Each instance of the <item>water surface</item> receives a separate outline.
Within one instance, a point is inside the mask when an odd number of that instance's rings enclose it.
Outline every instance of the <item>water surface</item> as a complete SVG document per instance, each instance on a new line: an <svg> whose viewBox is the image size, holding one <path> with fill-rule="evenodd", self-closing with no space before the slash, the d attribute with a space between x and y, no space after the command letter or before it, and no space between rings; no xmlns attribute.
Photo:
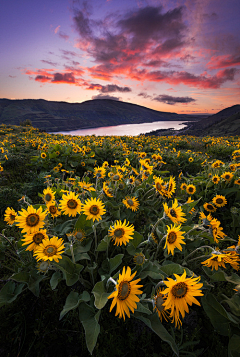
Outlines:
<svg viewBox="0 0 240 357"><path fill-rule="evenodd" d="M104 136L126 136L124 135L131 136L136 136L140 134L144 134L158 129L167 129L172 128L176 130L179 130L187 126L183 124L187 121L159 121L150 123L132 124L128 124L113 126L82 129L70 131L55 132L52 134L60 134L76 136L85 136L89 135Z"/></svg>

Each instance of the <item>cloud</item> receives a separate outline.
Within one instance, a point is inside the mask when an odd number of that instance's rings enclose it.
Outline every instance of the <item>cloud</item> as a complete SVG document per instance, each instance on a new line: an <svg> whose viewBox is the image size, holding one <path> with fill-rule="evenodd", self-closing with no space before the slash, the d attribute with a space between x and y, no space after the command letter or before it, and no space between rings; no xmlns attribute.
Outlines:
<svg viewBox="0 0 240 357"><path fill-rule="evenodd" d="M101 94L94 96L93 95L92 99L107 99L119 101L121 99L120 97L116 97L108 95L104 95Z"/></svg>
<svg viewBox="0 0 240 357"><path fill-rule="evenodd" d="M127 92L131 92L131 88L129 87L120 87L117 85L113 84L105 85L105 86L98 84L90 84L88 88L86 89L96 90L100 90L101 93L119 92L123 92L121 93Z"/></svg>
<svg viewBox="0 0 240 357"><path fill-rule="evenodd" d="M54 31L55 34L57 34L60 28L60 25L56 27Z"/></svg>
<svg viewBox="0 0 240 357"><path fill-rule="evenodd" d="M75 85L76 81L73 73L63 73L65 74L59 73L55 73L53 78L52 81L52 82L56 82L60 83L58 82L67 83L74 83Z"/></svg>
<svg viewBox="0 0 240 357"><path fill-rule="evenodd" d="M48 64L54 67L58 66L57 65L57 63L55 62L45 60L41 60L41 62Z"/></svg>
<svg viewBox="0 0 240 357"><path fill-rule="evenodd" d="M140 96L141 96L146 99L148 98L152 98L152 96L147 94L143 92L142 92L137 95Z"/></svg>
<svg viewBox="0 0 240 357"><path fill-rule="evenodd" d="M177 103L183 103L187 104L188 103L195 102L196 100L192 98L188 97L175 97L168 95L158 95L158 96L152 99L153 100L160 102L162 102L166 104L173 105Z"/></svg>
<svg viewBox="0 0 240 357"><path fill-rule="evenodd" d="M58 34L59 37L67 41L69 38L69 36L62 31L61 30Z"/></svg>
<svg viewBox="0 0 240 357"><path fill-rule="evenodd" d="M210 69L216 69L233 66L240 65L240 52L239 54L233 55L225 55L215 56L211 57L210 61L207 63L207 67Z"/></svg>

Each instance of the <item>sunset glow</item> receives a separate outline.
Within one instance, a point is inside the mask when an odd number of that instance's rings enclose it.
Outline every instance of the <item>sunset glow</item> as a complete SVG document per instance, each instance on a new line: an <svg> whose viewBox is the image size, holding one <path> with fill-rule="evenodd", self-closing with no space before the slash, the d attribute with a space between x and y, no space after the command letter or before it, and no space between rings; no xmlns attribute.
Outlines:
<svg viewBox="0 0 240 357"><path fill-rule="evenodd" d="M0 98L17 99L41 99L81 103L87 100L99 98L107 98L129 102L160 111L183 113L206 113L213 114L227 107L240 103L240 4L239 0L93 0L84 1L70 0L43 0L39 2L2 0L0 22L2 51L0 65Z"/></svg>

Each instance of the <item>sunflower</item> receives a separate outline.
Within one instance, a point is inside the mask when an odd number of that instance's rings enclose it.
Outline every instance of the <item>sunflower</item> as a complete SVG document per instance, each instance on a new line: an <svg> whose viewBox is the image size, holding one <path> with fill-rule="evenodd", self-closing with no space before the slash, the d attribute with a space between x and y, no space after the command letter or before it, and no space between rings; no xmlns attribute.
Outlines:
<svg viewBox="0 0 240 357"><path fill-rule="evenodd" d="M103 190L105 194L109 197L113 197L113 190L107 186L107 185L104 181L103 186Z"/></svg>
<svg viewBox="0 0 240 357"><path fill-rule="evenodd" d="M216 195L212 200L213 204L218 207L222 207L226 205L227 204L227 200L226 200L225 196L220 195Z"/></svg>
<svg viewBox="0 0 240 357"><path fill-rule="evenodd" d="M55 193L51 190L52 189L48 187L48 188L43 190L43 200L44 200L46 204L48 204L55 200Z"/></svg>
<svg viewBox="0 0 240 357"><path fill-rule="evenodd" d="M42 260L46 261L48 260L52 261L53 260L57 262L58 263L60 258L61 260L62 258L61 254L63 254L64 246L63 240L64 239L53 236L52 238L44 239L40 245L35 249L33 256L36 256L37 261Z"/></svg>
<svg viewBox="0 0 240 357"><path fill-rule="evenodd" d="M6 221L8 225L12 225L14 223L17 216L17 214L13 208L7 207L7 209L5 211L4 217L4 221Z"/></svg>
<svg viewBox="0 0 240 357"><path fill-rule="evenodd" d="M156 188L156 192L157 191L163 196L165 196L166 192L166 187L165 187L163 179L160 177L158 178L156 178L154 182L154 185L152 185Z"/></svg>
<svg viewBox="0 0 240 357"><path fill-rule="evenodd" d="M195 160L191 157L189 157L188 161L191 162L193 162Z"/></svg>
<svg viewBox="0 0 240 357"><path fill-rule="evenodd" d="M206 211L211 212L215 212L216 211L216 207L211 203L205 203L203 206Z"/></svg>
<svg viewBox="0 0 240 357"><path fill-rule="evenodd" d="M61 212L56 205L55 202L49 202L51 203L47 204L47 208L52 217L56 217L62 214L61 213Z"/></svg>
<svg viewBox="0 0 240 357"><path fill-rule="evenodd" d="M95 189L93 188L91 183L88 183L84 181L81 181L78 183L79 185L82 189L90 192L91 191L95 191Z"/></svg>
<svg viewBox="0 0 240 357"><path fill-rule="evenodd" d="M240 185L240 179L236 179L234 182L234 184Z"/></svg>
<svg viewBox="0 0 240 357"><path fill-rule="evenodd" d="M187 186L187 184L186 183L182 183L180 187L181 190L186 190Z"/></svg>
<svg viewBox="0 0 240 357"><path fill-rule="evenodd" d="M200 306L200 304L194 296L203 296L202 292L200 289L203 285L202 283L198 283L201 278L200 276L195 278L191 277L192 278L186 278L186 272L185 270L182 276L174 274L176 280L167 277L168 281L164 281L164 284L168 287L162 291L163 295L167 294L166 300L163 304L166 310L171 309L170 316L173 319L172 322L176 321L175 322L175 327L180 327L182 323L179 314L180 312L183 319L185 316L185 312L189 313L188 305L192 305L194 303Z"/></svg>
<svg viewBox="0 0 240 357"><path fill-rule="evenodd" d="M133 185L135 181L135 178L132 174L129 178L129 182L132 186Z"/></svg>
<svg viewBox="0 0 240 357"><path fill-rule="evenodd" d="M62 200L60 202L59 208L62 210L64 215L72 216L74 217L78 214L76 213L80 213L82 209L82 205L81 202L78 197L75 193L71 191L65 195L62 196Z"/></svg>
<svg viewBox="0 0 240 357"><path fill-rule="evenodd" d="M181 251L182 251L182 247L181 244L186 244L183 240L184 238L182 234L186 232L180 232L181 225L177 226L176 227L174 223L174 227L173 225L169 226L167 226L167 233L166 240L164 248L165 249L167 245L168 253L169 255L170 251L173 256L174 254L174 249L177 248Z"/></svg>
<svg viewBox="0 0 240 357"><path fill-rule="evenodd" d="M212 182L215 184L218 184L220 180L220 177L218 175L214 175L212 178Z"/></svg>
<svg viewBox="0 0 240 357"><path fill-rule="evenodd" d="M158 288L156 292L156 295L153 297L154 301L154 306L153 310L155 310L158 314L159 318L161 321L162 323L162 316L167 322L169 317L169 313L163 305L163 304L166 300L166 296L165 296L162 294L163 288Z"/></svg>
<svg viewBox="0 0 240 357"><path fill-rule="evenodd" d="M116 182L121 180L123 177L123 176L118 170L116 173L111 176L112 181Z"/></svg>
<svg viewBox="0 0 240 357"><path fill-rule="evenodd" d="M94 168L94 177L99 178L97 179L104 178L106 174L106 171L104 167L96 167L98 168Z"/></svg>
<svg viewBox="0 0 240 357"><path fill-rule="evenodd" d="M187 184L186 191L189 195L190 193L190 195L195 193L196 191L196 187L194 185L190 184L188 186Z"/></svg>
<svg viewBox="0 0 240 357"><path fill-rule="evenodd" d="M76 229L71 233L66 235L71 236L76 240L76 241L81 242L86 238L86 234L85 234L84 230L80 229Z"/></svg>
<svg viewBox="0 0 240 357"><path fill-rule="evenodd" d="M221 252L217 250L212 253L210 258L200 263L212 269L218 270L218 268L219 266L225 268L226 268L225 264L226 262L227 254L221 253Z"/></svg>
<svg viewBox="0 0 240 357"><path fill-rule="evenodd" d="M44 224L44 220L47 214L47 211L42 212L42 207L41 207L36 210L32 205L27 207L27 210L23 209L22 210L18 212L18 215L15 220L17 226L22 229L22 233L26 233L29 234L34 233L40 229L43 228Z"/></svg>
<svg viewBox="0 0 240 357"><path fill-rule="evenodd" d="M215 242L218 243L218 239L222 239L227 235L222 231L223 229L224 228L220 227L221 222L219 221L215 218L210 221L210 225L213 237Z"/></svg>
<svg viewBox="0 0 240 357"><path fill-rule="evenodd" d="M25 249L31 251L36 249L39 245L40 244L41 244L43 240L48 238L48 236L46 232L46 230L40 230L36 232L31 234L27 234L24 239L21 240L24 242L22 245L26 245L29 244L29 246Z"/></svg>
<svg viewBox="0 0 240 357"><path fill-rule="evenodd" d="M120 245L120 247L123 243L125 245L130 241L128 240L133 239L132 235L134 234L134 227L133 225L129 225L129 223L126 224L126 220L122 223L119 219L113 226L109 228L108 234L114 242L114 245Z"/></svg>
<svg viewBox="0 0 240 357"><path fill-rule="evenodd" d="M134 263L138 266L142 266L144 264L145 260L145 255L141 252L137 253L136 253L133 258Z"/></svg>
<svg viewBox="0 0 240 357"><path fill-rule="evenodd" d="M168 198L171 198L176 189L176 182L174 178L175 177L170 176L169 183L168 181L166 195Z"/></svg>
<svg viewBox="0 0 240 357"><path fill-rule="evenodd" d="M224 172L221 176L226 182L230 182L232 179L234 175L230 172Z"/></svg>
<svg viewBox="0 0 240 357"><path fill-rule="evenodd" d="M116 289L107 299L114 298L110 307L110 313L116 304L116 311L115 316L119 315L119 318L123 318L125 321L125 313L130 319L130 309L133 314L137 307L136 303L140 300L136 295L142 294L142 290L138 290L144 285L136 285L141 279L132 280L136 274L136 270L131 276L131 268L127 267L126 273L125 271L125 267L123 267L122 274L119 274L118 282L116 286Z"/></svg>
<svg viewBox="0 0 240 357"><path fill-rule="evenodd" d="M163 203L164 210L166 214L171 220L172 222L177 224L183 222L184 222L187 220L183 217L185 214L182 210L180 206L178 206L178 202L176 198L173 203L171 208L167 206L167 202Z"/></svg>
<svg viewBox="0 0 240 357"><path fill-rule="evenodd" d="M103 203L100 199L92 198L86 200L84 205L83 206L83 213L87 216L87 220L88 220L92 219L93 221L102 219L102 217L100 217L106 213L105 207Z"/></svg>
<svg viewBox="0 0 240 357"><path fill-rule="evenodd" d="M45 159L47 155L45 154L47 153L43 152L41 154L41 158Z"/></svg>
<svg viewBox="0 0 240 357"><path fill-rule="evenodd" d="M134 197L126 196L128 197L124 197L126 198L122 200L122 201L126 207L132 210L133 211L137 211L139 206L139 204L138 200Z"/></svg>

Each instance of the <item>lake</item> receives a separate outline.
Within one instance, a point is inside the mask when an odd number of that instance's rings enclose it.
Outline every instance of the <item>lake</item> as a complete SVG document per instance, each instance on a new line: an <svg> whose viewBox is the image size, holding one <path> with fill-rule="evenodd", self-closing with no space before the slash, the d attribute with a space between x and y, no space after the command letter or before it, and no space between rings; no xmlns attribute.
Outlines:
<svg viewBox="0 0 240 357"><path fill-rule="evenodd" d="M150 123L132 124L128 124L113 126L82 129L70 131L60 132L55 132L51 134L60 134L76 136L85 136L89 135L104 136L136 136L140 134L151 132L151 131L161 129L167 129L172 128L176 130L179 130L185 127L184 123L188 121L159 121Z"/></svg>

